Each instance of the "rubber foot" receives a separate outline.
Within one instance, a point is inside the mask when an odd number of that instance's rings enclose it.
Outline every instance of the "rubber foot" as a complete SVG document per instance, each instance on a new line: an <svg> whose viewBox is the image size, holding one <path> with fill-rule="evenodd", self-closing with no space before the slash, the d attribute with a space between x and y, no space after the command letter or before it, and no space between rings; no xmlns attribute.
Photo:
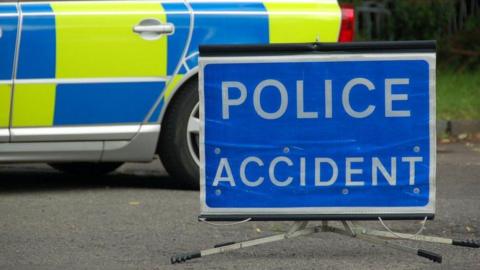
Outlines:
<svg viewBox="0 0 480 270"><path fill-rule="evenodd" d="M468 240L454 240L452 241L452 245L454 245L466 247L476 248L480 248L480 243L477 241L470 239Z"/></svg>
<svg viewBox="0 0 480 270"><path fill-rule="evenodd" d="M199 252L195 252L197 253L190 253L182 254L174 256L172 256L170 260L171 264L182 263L195 258L199 258L201 257L201 253Z"/></svg>
<svg viewBox="0 0 480 270"><path fill-rule="evenodd" d="M436 253L429 251L421 249L420 248L417 252L417 255L428 259L433 261L434 262L441 263L442 261L442 256Z"/></svg>

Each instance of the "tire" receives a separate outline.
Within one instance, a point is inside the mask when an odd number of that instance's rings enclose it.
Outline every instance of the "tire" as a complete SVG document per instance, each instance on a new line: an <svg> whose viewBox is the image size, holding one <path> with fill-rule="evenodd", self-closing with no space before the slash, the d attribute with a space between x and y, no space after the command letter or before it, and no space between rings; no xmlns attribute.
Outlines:
<svg viewBox="0 0 480 270"><path fill-rule="evenodd" d="M104 175L113 172L118 168L124 163L118 162L104 162L100 163L90 162L74 162L72 163L50 163L49 165L53 168L65 173L71 174L82 175Z"/></svg>
<svg viewBox="0 0 480 270"><path fill-rule="evenodd" d="M199 173L198 150L198 137L194 138L187 128L192 114L195 108L198 113L198 81L196 78L187 82L175 95L169 105L162 122L162 128L157 151L164 166L170 175L178 181L179 181L184 188L199 189Z"/></svg>

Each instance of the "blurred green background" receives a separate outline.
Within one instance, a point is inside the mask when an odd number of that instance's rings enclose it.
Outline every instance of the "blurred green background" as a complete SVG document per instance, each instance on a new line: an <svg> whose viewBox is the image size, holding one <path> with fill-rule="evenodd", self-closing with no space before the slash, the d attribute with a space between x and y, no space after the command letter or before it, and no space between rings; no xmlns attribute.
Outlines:
<svg viewBox="0 0 480 270"><path fill-rule="evenodd" d="M348 3L355 6L355 22L356 26L355 41L376 40L437 40L438 51L437 60L437 118L444 120L480 120L480 0L372 0L368 1L350 0L340 0L341 3Z"/></svg>

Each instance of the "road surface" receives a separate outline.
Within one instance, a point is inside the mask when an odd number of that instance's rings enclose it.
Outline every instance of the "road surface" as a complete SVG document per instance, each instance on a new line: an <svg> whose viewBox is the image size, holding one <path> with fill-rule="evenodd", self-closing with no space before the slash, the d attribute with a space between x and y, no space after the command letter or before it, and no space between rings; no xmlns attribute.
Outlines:
<svg viewBox="0 0 480 270"><path fill-rule="evenodd" d="M404 244L430 250L443 255L444 263L439 265L418 257L361 241L327 233L323 233L307 238L299 238L262 246L199 259L177 265L170 265L169 259L173 254L198 250L221 242L245 239L267 235L287 229L289 222L248 223L235 226L216 227L197 222L199 207L198 191L183 190L174 179L169 178L158 160L150 164L127 164L114 174L104 177L89 178L75 177L59 173L42 164L0 165L0 269L217 269L432 269L480 269L480 249L467 249L458 247L410 242ZM435 220L427 223L424 234L446 236L463 239L468 238L480 239L480 145L451 144L439 146L437 178L437 212ZM420 226L419 222L387 222L393 229L414 233ZM379 228L378 222L373 222L370 226Z"/></svg>

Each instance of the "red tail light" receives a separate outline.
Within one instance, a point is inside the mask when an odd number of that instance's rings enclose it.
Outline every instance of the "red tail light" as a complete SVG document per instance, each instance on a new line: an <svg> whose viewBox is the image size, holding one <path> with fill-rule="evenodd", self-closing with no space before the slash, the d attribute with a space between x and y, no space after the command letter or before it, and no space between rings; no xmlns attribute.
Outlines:
<svg viewBox="0 0 480 270"><path fill-rule="evenodd" d="M341 26L338 41L341 42L349 42L353 41L354 35L354 21L355 17L354 8L352 4L340 4L341 11L342 15Z"/></svg>

